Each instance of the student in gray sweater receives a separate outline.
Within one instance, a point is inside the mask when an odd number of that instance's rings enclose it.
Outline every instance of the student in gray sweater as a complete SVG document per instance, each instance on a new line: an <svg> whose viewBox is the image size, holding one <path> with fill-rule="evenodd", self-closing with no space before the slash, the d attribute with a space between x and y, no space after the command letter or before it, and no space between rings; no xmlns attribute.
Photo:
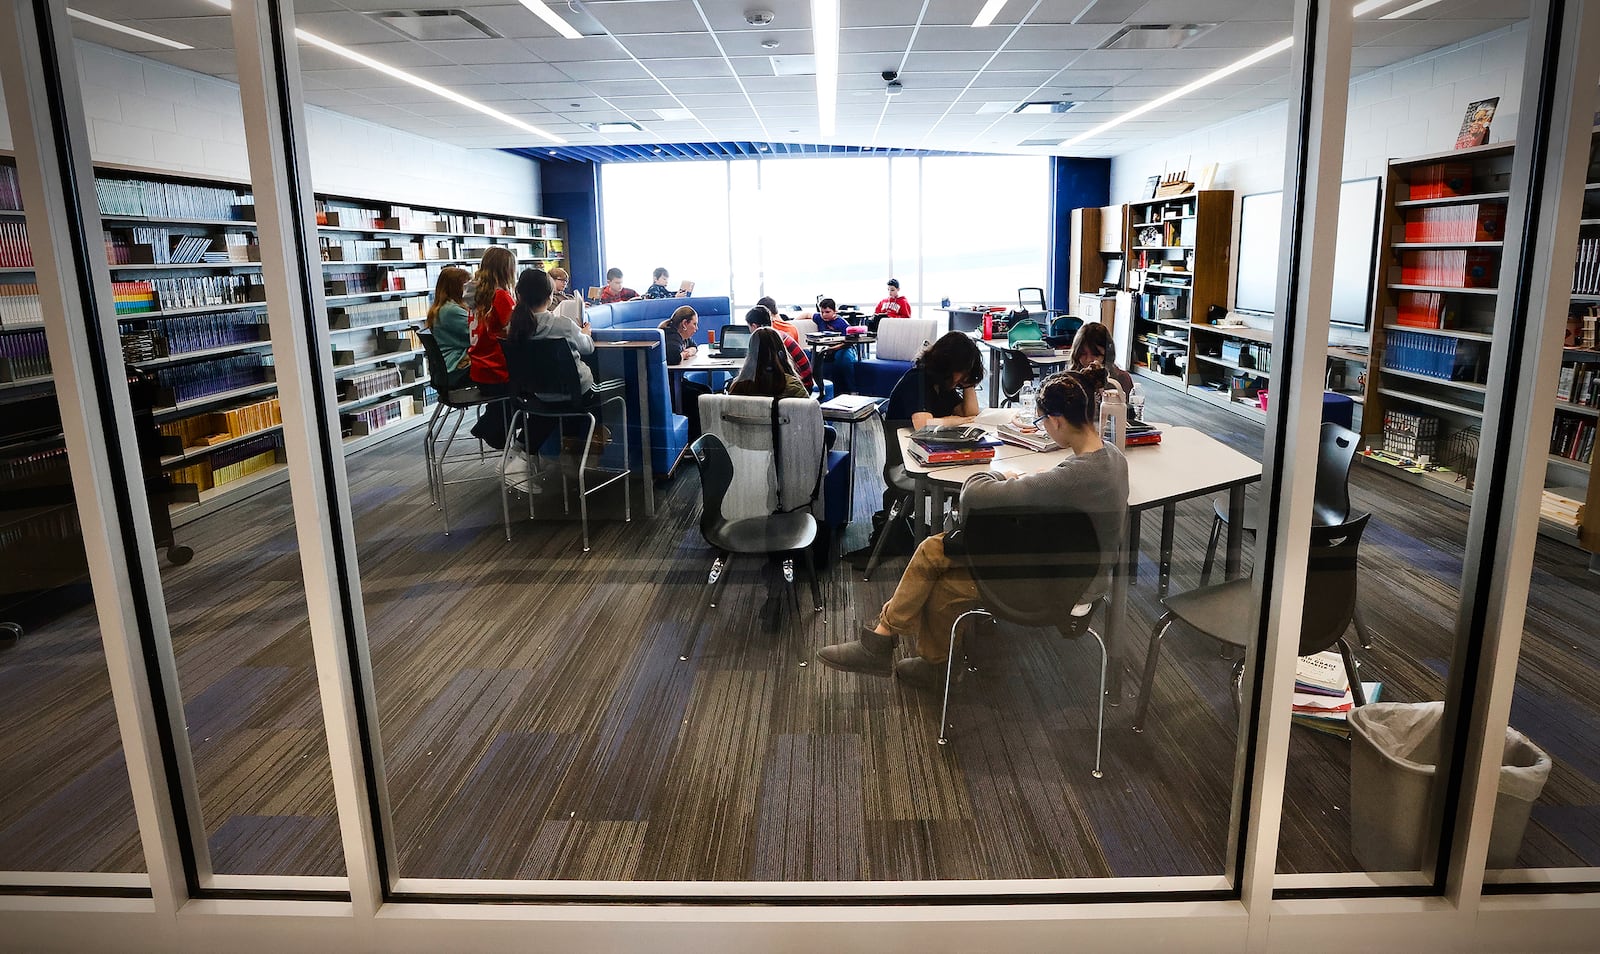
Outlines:
<svg viewBox="0 0 1600 954"><path fill-rule="evenodd" d="M986 509L1024 510L1047 507L1065 499L1075 502L1091 517L1104 557L1101 574L1088 593L1095 596L1107 589L1110 569L1122 537L1128 494L1127 463L1120 450L1101 441L1094 424L1094 397L1106 384L1106 369L1097 366L1083 371L1060 372L1047 379L1040 394L1041 425L1057 444L1074 452L1051 470L1026 476L1005 472L980 473L967 480L961 491L960 510L963 515ZM977 587L964 566L947 555L942 532L920 543L893 595L884 606L874 626L863 628L856 641L822 648L817 655L821 663L838 670L886 676L893 672L904 681L923 688L942 688L951 627L960 614L978 605ZM893 650L898 637L913 639L917 654L894 663Z"/></svg>

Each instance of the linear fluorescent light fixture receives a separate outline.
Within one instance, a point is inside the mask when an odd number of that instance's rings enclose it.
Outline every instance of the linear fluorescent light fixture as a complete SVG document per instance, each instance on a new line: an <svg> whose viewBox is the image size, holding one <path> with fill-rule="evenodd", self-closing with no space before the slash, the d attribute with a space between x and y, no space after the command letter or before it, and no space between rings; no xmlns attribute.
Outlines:
<svg viewBox="0 0 1600 954"><path fill-rule="evenodd" d="M110 30L177 50L192 50L193 46L109 20L68 8L67 12L70 17Z"/></svg>
<svg viewBox="0 0 1600 954"><path fill-rule="evenodd" d="M1007 0L987 0L972 23L971 27L986 27L992 24L998 14L1005 4Z"/></svg>
<svg viewBox="0 0 1600 954"><path fill-rule="evenodd" d="M590 128L597 132L604 133L633 132L643 132L642 128L637 123L629 121L608 121L591 124Z"/></svg>
<svg viewBox="0 0 1600 954"><path fill-rule="evenodd" d="M1059 114L1069 112L1078 103L1070 101L1034 101L1023 103L1011 111L1018 114Z"/></svg>
<svg viewBox="0 0 1600 954"><path fill-rule="evenodd" d="M839 65L840 31L840 0L811 0L814 56L820 132L823 137L832 137L836 131Z"/></svg>
<svg viewBox="0 0 1600 954"><path fill-rule="evenodd" d="M566 39L578 39L583 35L563 18L550 8L544 0L519 0L520 3Z"/></svg>
<svg viewBox="0 0 1600 954"><path fill-rule="evenodd" d="M1293 44L1293 37L1287 37L1250 55L1216 70L1187 85L1156 98L1066 141L1063 145L1069 148L1099 135L1126 122L1157 109L1231 75L1290 49Z"/></svg>
<svg viewBox="0 0 1600 954"><path fill-rule="evenodd" d="M297 27L294 34L302 43L324 50L457 104L554 143L565 144L566 140L470 98L403 70L372 58ZM231 0L208 0L212 5L231 11Z"/></svg>

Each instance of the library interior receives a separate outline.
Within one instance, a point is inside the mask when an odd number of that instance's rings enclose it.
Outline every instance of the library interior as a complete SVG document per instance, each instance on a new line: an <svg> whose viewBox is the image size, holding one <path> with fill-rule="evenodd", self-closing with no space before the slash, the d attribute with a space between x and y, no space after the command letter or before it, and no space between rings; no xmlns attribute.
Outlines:
<svg viewBox="0 0 1600 954"><path fill-rule="evenodd" d="M1600 3L1570 0L0 0L0 687L0 948L24 950L989 950L1590 950L1600 930L1600 507Z"/></svg>

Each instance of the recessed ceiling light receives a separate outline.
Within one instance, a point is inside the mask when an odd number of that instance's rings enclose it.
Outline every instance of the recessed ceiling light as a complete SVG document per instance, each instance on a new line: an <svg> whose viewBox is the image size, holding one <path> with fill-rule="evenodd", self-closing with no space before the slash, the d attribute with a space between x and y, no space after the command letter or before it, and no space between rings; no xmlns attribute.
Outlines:
<svg viewBox="0 0 1600 954"><path fill-rule="evenodd" d="M597 132L607 133L618 132L639 132L643 129L636 123L629 121L608 121L589 124L589 128Z"/></svg>
<svg viewBox="0 0 1600 954"><path fill-rule="evenodd" d="M518 0L522 5L537 16L564 38L571 39L581 38L582 34L556 13L542 0Z"/></svg>
<svg viewBox="0 0 1600 954"><path fill-rule="evenodd" d="M468 39L501 38L499 34L465 11L445 9L403 10L372 12L365 15L409 38L425 42Z"/></svg>
<svg viewBox="0 0 1600 954"><path fill-rule="evenodd" d="M297 27L294 34L301 42L324 50L391 77L519 129L555 143L564 144L566 140L470 98L403 70L372 58ZM231 0L208 0L214 6L231 11Z"/></svg>
<svg viewBox="0 0 1600 954"><path fill-rule="evenodd" d="M1065 101L1035 101L1022 103L1012 111L1019 114L1033 114L1066 113L1077 105L1075 102Z"/></svg>
<svg viewBox="0 0 1600 954"><path fill-rule="evenodd" d="M971 27L985 27L991 25L998 14L1005 4L1007 0L987 0L972 23Z"/></svg>
<svg viewBox="0 0 1600 954"><path fill-rule="evenodd" d="M178 50L192 50L193 46L109 20L104 19L69 8L67 11L70 17L110 30Z"/></svg>
<svg viewBox="0 0 1600 954"><path fill-rule="evenodd" d="M659 155L663 154L663 150L659 148L653 148L651 152L655 155Z"/></svg>
<svg viewBox="0 0 1600 954"><path fill-rule="evenodd" d="M1215 23L1202 24L1133 24L1125 26L1098 48L1106 50L1162 50L1179 48L1215 27Z"/></svg>
<svg viewBox="0 0 1600 954"><path fill-rule="evenodd" d="M1018 143L1019 146L1026 147L1053 147L1060 146L1064 140L1058 139L1052 139L1038 138L1024 140Z"/></svg>
<svg viewBox="0 0 1600 954"><path fill-rule="evenodd" d="M662 121L673 122L693 121L695 117L690 109L675 107L671 108L659 108L654 111Z"/></svg>

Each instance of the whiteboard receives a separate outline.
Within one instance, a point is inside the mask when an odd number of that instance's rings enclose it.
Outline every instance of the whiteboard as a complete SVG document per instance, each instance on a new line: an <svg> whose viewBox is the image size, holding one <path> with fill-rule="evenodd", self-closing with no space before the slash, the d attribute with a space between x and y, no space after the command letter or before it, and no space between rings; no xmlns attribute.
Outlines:
<svg viewBox="0 0 1600 954"><path fill-rule="evenodd" d="M1342 186L1334 268L1334 287L1331 306L1331 321L1364 329L1368 325L1380 195L1379 177L1345 181ZM1280 244L1278 234L1281 222L1283 192L1248 194L1241 199L1234 309L1244 312L1270 316L1275 312Z"/></svg>

